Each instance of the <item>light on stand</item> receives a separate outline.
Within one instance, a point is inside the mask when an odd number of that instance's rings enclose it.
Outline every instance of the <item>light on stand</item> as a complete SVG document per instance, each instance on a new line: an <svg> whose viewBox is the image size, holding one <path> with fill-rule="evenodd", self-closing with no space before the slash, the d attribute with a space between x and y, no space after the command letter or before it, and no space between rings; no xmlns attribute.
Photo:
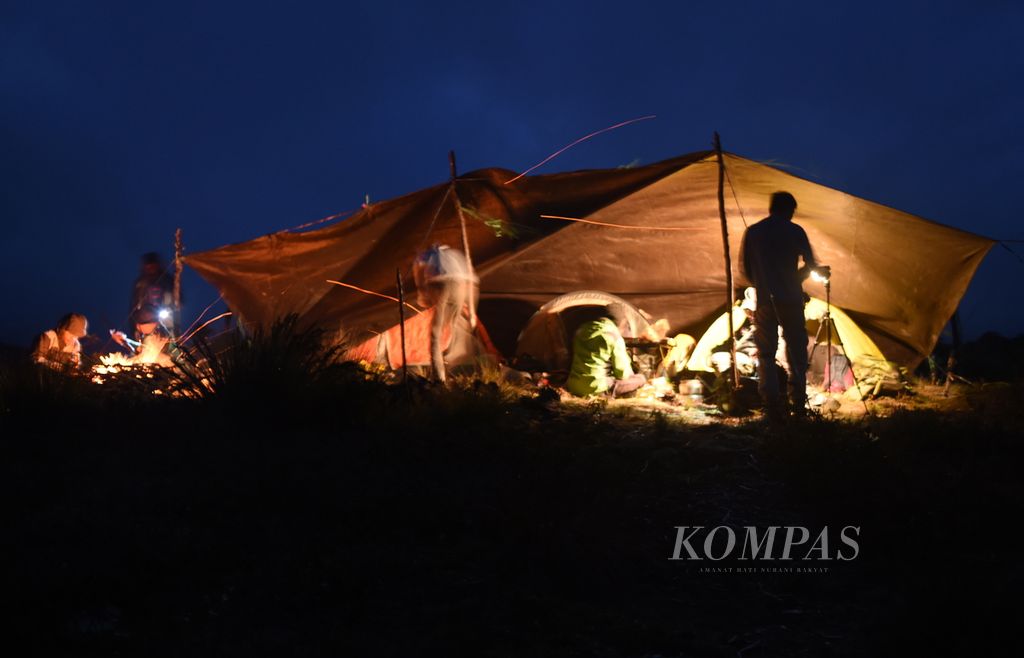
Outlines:
<svg viewBox="0 0 1024 658"><path fill-rule="evenodd" d="M818 329L818 333L815 337L815 343L809 354L809 361L811 360L818 345L821 328L824 327L826 334L826 347L827 351L824 383L826 395L831 399L831 388L833 381L833 370L832 347L833 343L831 303L831 287L830 283L831 269L828 265L822 265L810 270L810 278L816 282L824 284L826 294L825 303L826 301L825 311ZM856 388L863 404L866 415L870 413L852 362L847 357L847 363ZM836 336L844 358L847 353L841 337L837 332Z"/></svg>
<svg viewBox="0 0 1024 658"><path fill-rule="evenodd" d="M171 316L171 312L167 307L159 309L158 314L159 319L163 321L168 320Z"/></svg>
<svg viewBox="0 0 1024 658"><path fill-rule="evenodd" d="M826 293L826 308L823 320L824 320L826 329L826 367L824 371L826 375L824 383L827 394L831 398L831 392L833 376L832 341L832 330L830 288L830 268L826 266L811 269L811 278L815 281L824 284Z"/></svg>

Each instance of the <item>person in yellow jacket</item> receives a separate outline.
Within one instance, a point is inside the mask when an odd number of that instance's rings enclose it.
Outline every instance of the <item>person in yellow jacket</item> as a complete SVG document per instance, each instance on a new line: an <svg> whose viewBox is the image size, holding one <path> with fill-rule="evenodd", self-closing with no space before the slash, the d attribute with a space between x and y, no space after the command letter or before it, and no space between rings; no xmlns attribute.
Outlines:
<svg viewBox="0 0 1024 658"><path fill-rule="evenodd" d="M605 394L614 397L620 397L637 390L647 382L643 374L634 373L622 334L627 325L624 310L613 304L608 307L605 315L595 320L583 323L576 331L573 341L573 357L567 387L572 394L582 397Z"/></svg>

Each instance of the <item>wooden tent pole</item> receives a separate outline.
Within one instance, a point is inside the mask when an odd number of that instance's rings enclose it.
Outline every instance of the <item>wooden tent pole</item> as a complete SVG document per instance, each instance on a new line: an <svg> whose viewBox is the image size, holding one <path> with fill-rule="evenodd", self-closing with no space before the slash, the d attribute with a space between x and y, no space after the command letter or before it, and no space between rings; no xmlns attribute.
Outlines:
<svg viewBox="0 0 1024 658"><path fill-rule="evenodd" d="M175 251L174 264L173 293L173 321L175 333L179 325L181 314L181 275L183 266L182 261L182 257L184 249L182 241L182 228L177 228L175 234L175 242L174 247Z"/></svg>
<svg viewBox="0 0 1024 658"><path fill-rule="evenodd" d="M474 271L468 238L465 218L456 187L457 172L456 167L455 153L452 149L449 154L451 192L453 197L460 223L463 247L467 262L469 273L472 277ZM473 291L472 290L473 284L471 280L466 280L468 305L470 317L470 326L475 329L477 324L476 310L472 298Z"/></svg>
<svg viewBox="0 0 1024 658"><path fill-rule="evenodd" d="M724 160L719 136L716 130L714 134L714 144L718 165L718 178L717 193L724 251L727 289L727 299L726 312L728 316L728 326L730 338L731 369L733 382L735 389L739 389L739 378L736 360L736 344L735 331L732 311L733 307L734 284L726 214L724 200L724 183L725 173Z"/></svg>

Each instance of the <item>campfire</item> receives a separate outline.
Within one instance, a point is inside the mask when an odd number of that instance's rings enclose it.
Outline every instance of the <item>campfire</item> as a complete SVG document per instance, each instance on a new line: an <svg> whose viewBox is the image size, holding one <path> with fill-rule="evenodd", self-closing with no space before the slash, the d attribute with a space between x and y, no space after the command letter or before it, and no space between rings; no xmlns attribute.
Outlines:
<svg viewBox="0 0 1024 658"><path fill-rule="evenodd" d="M150 390L153 395L164 395L171 389L177 390L175 383L181 381L170 357L161 351L162 345L148 345L144 343L137 354L130 357L120 353L111 353L99 356L99 363L91 367L90 381L97 385L141 386Z"/></svg>

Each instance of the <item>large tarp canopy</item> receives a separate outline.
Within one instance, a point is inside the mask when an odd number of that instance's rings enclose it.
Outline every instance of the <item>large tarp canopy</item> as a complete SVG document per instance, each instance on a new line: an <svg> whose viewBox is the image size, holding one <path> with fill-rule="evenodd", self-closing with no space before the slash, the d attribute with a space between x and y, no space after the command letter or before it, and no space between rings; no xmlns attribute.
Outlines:
<svg viewBox="0 0 1024 658"><path fill-rule="evenodd" d="M508 170L488 169L467 173L456 180L371 206L327 228L305 232L282 232L190 255L184 260L220 291L243 323L265 326L288 312L332 331L344 331L357 341L396 324L396 303L327 282L332 279L375 292L395 295L395 272L401 270L411 285L410 267L416 252L432 243L462 246L459 206L465 221L472 260L480 277L480 314L498 347L511 354L519 331L536 309L555 296L582 289L607 291L657 317L667 318L673 330L699 335L726 305L724 256L717 198L718 171L714 153L700 152L638 168L584 171L518 178ZM799 204L794 221L804 227L819 261L832 266L832 302L846 311L890 359L911 367L929 354L993 241L859 198L742 157L725 154L729 180L725 194L732 261L737 264L744 228L766 216L770 194L781 189L793 193ZM815 298L825 296L820 284L807 281L804 289ZM542 215L577 218L600 224L544 219ZM750 284L736 268L736 288Z"/></svg>

